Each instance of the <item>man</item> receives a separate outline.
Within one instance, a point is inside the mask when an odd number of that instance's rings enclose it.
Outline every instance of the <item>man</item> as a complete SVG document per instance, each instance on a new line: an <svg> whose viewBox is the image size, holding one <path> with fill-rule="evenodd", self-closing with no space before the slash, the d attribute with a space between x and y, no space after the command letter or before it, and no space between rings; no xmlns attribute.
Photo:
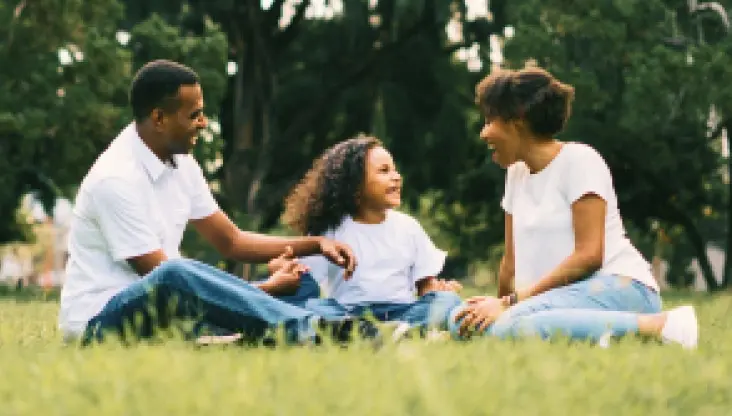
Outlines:
<svg viewBox="0 0 732 416"><path fill-rule="evenodd" d="M174 317L192 317L231 331L248 331L278 324L289 326L297 336L309 337L318 318L313 313L270 297L297 289L303 267L293 262L292 257L321 253L351 273L357 263L348 245L317 237L297 238L274 237L241 231L217 206L198 164L190 154L200 130L206 127L207 120L203 112L203 96L197 73L183 65L165 60L156 60L139 69L132 82L130 96L134 119L98 158L82 182L75 203L69 235L69 257L61 299L59 326L68 340L86 333L87 340L109 329L122 330L123 326L133 324L136 316L143 316L142 328L137 328L143 336L151 333L153 324L166 325ZM182 260L179 249L184 230L188 222L224 256L238 261L265 262L289 250L285 258L287 266L256 287L218 269L190 260Z"/></svg>

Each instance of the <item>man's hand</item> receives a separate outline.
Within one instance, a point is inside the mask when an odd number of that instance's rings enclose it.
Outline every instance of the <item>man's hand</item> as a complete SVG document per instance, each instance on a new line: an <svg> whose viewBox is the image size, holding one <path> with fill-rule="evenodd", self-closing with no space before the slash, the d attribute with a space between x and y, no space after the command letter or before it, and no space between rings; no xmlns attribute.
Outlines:
<svg viewBox="0 0 732 416"><path fill-rule="evenodd" d="M293 250L291 246L287 246L284 252L279 256L271 260L267 264L268 274L272 275L284 267L289 262L294 260L294 254ZM307 271L307 267L305 270Z"/></svg>
<svg viewBox="0 0 732 416"><path fill-rule="evenodd" d="M325 238L321 238L319 241L320 249L321 254L333 263L344 268L345 268L344 279L347 280L352 276L357 264L356 263L356 259L354 254L349 245Z"/></svg>
<svg viewBox="0 0 732 416"><path fill-rule="evenodd" d="M506 301L498 298L487 296L477 296L467 300L467 304L464 309L459 312L455 317L456 321L462 320L459 331L460 335L464 335L474 330L481 332L485 330L488 326L494 322L507 307Z"/></svg>

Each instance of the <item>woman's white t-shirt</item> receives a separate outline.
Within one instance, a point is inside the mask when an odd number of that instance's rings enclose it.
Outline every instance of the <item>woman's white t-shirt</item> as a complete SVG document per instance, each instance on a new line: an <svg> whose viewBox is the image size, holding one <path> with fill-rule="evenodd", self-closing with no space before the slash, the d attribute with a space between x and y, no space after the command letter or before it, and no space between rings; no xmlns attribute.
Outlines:
<svg viewBox="0 0 732 416"><path fill-rule="evenodd" d="M348 215L337 228L324 234L324 236L347 244L352 248L357 260L357 266L350 280L344 280L343 275L344 270L328 261L321 255L305 257L299 260L309 267L311 273L328 297L333 298L343 305L351 305L376 302L395 303L410 303L416 300L416 282L424 278L439 275L443 268L446 257L446 253L435 246L418 221L406 214L393 210L389 210L384 221L378 224L368 224L358 223Z"/></svg>
<svg viewBox="0 0 732 416"><path fill-rule="evenodd" d="M541 171L531 174L525 163L519 161L508 168L505 192L501 205L506 212L512 215L515 265L515 288L521 288L531 285L549 273L574 251L574 236L571 207L573 203L586 194L596 194L607 202L605 225L605 238L603 264L598 273L630 277L656 290L658 286L652 274L650 265L628 239L621 218L610 171L601 155L589 145L569 142L564 144L556 157Z"/></svg>

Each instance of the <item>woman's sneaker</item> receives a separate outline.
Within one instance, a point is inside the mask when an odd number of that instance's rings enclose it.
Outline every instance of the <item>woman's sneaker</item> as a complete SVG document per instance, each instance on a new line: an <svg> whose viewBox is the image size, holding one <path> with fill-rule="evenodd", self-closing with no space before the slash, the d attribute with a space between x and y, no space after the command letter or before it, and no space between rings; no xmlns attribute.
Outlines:
<svg viewBox="0 0 732 416"><path fill-rule="evenodd" d="M677 343L686 349L696 349L698 342L698 324L696 315L693 306L687 305L675 308L667 312L666 321L661 333L661 338L664 343Z"/></svg>

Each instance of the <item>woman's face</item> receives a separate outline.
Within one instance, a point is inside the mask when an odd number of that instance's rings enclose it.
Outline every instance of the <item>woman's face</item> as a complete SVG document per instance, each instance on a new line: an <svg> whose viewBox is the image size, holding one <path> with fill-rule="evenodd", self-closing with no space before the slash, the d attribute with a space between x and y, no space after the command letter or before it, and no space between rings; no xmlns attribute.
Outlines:
<svg viewBox="0 0 732 416"><path fill-rule="evenodd" d="M521 147L521 139L515 122L507 122L497 118L487 119L483 128L480 133L481 140L485 142L493 153L492 160L504 169L518 161Z"/></svg>

